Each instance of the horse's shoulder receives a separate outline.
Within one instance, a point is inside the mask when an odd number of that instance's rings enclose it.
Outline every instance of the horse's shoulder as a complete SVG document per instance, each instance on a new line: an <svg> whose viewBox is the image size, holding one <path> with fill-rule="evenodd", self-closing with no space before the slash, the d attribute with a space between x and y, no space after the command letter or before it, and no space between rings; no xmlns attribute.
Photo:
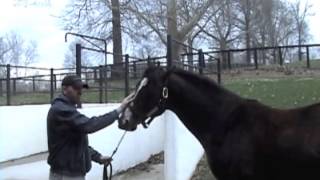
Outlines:
<svg viewBox="0 0 320 180"><path fill-rule="evenodd" d="M314 121L316 122L320 122L320 103L316 103L308 106L302 107L296 110L299 112L299 117L303 117L301 118L301 121L307 122L306 123Z"/></svg>
<svg viewBox="0 0 320 180"><path fill-rule="evenodd" d="M243 104L245 104L248 108L255 109L253 108L264 109L270 109L270 107L266 105L255 99L244 99Z"/></svg>
<svg viewBox="0 0 320 180"><path fill-rule="evenodd" d="M244 100L240 101L234 110L234 112L238 113L240 115L241 113L242 118L246 118L248 119L253 118L257 116L262 116L266 114L267 113L269 113L272 108L268 106L263 104L257 100L255 99L242 99Z"/></svg>
<svg viewBox="0 0 320 180"><path fill-rule="evenodd" d="M229 114L228 112L227 121L225 122L229 123L226 125L230 128L238 126L245 126L249 124L252 119L254 115L253 116L253 112L255 112L255 109L259 107L259 102L253 99L243 99L234 104L233 105L232 109L231 109Z"/></svg>
<svg viewBox="0 0 320 180"><path fill-rule="evenodd" d="M316 103L305 107L306 110L316 111L320 111L320 103Z"/></svg>

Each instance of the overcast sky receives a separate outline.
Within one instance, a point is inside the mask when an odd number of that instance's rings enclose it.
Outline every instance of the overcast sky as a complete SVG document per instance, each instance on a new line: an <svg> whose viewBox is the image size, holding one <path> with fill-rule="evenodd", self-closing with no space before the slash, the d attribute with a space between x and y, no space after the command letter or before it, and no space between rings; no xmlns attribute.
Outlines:
<svg viewBox="0 0 320 180"><path fill-rule="evenodd" d="M67 44L64 41L64 32L61 25L59 25L58 21L59 20L52 15L58 15L66 4L66 0L52 0L51 5L49 6L29 7L25 8L24 6L14 7L14 0L6 0L1 2L0 11L0 33L3 34L8 31L13 30L18 31L24 38L29 39L36 40L38 44L38 48L39 54L37 66L62 67L64 57L64 53L67 48Z"/></svg>
<svg viewBox="0 0 320 180"><path fill-rule="evenodd" d="M24 38L38 41L39 61L34 65L44 67L44 66L55 67L62 67L64 57L64 53L67 48L67 45L64 41L64 36L65 32L62 30L62 26L58 24L58 19L52 15L59 15L68 0L51 0L50 6L30 7L26 8L22 5L15 7L13 5L17 0L5 0L1 2L0 11L0 35L11 30L16 30L20 32ZM309 3L313 5L312 12L314 12L315 16L309 18L310 31L314 38L314 39L308 43L320 43L320 4L320 0L309 0ZM50 0L29 0L29 2L42 2L45 4Z"/></svg>

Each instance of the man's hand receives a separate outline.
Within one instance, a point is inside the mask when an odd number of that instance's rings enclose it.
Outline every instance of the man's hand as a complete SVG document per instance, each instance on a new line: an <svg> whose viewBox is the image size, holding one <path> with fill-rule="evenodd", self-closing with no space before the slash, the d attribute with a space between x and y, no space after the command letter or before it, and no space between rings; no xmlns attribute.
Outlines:
<svg viewBox="0 0 320 180"><path fill-rule="evenodd" d="M101 155L97 160L98 163L104 165L109 164L113 159L107 156L103 156Z"/></svg>
<svg viewBox="0 0 320 180"><path fill-rule="evenodd" d="M119 108L117 108L117 111L119 114L123 112L126 107L127 107L130 102L134 100L134 98L135 92L131 93L130 95L123 99L123 100Z"/></svg>

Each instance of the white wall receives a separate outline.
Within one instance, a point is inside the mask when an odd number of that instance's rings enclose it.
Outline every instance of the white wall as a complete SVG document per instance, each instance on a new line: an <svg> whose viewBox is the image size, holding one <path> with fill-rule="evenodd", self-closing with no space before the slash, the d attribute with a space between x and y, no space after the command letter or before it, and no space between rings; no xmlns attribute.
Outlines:
<svg viewBox="0 0 320 180"><path fill-rule="evenodd" d="M113 164L114 172L115 173L122 170L125 170L147 160L151 155L156 154L164 150L164 126L165 121L163 121L162 116L155 119L147 130L140 125L137 130L133 132L127 132L124 139L119 148L114 158ZM117 145L124 131L118 129L118 124L116 121L113 125L106 128L93 134L89 135L89 143L93 148L97 150L101 153L105 155L111 155L114 149ZM89 116L105 113L107 107L103 107L94 107L94 111L89 108L85 108L80 111ZM102 172L102 167L98 168L98 172ZM117 107L117 105L112 107L108 111L113 109Z"/></svg>
<svg viewBox="0 0 320 180"><path fill-rule="evenodd" d="M164 122L161 117L155 119L152 125L146 130L140 126L136 131L132 132L127 132L124 139L119 148L113 159L114 159L112 163L113 167L113 172L114 174L120 171L125 170L147 160L151 155L159 153L164 150ZM110 156L117 145L123 133L122 131L117 130L117 126L115 123L112 127L108 128L104 131L98 132L94 134L89 137L90 145L103 154ZM94 175L102 173L102 167L94 163L93 168L90 173ZM100 179L99 176L95 179ZM90 176L90 174L87 175Z"/></svg>
<svg viewBox="0 0 320 180"><path fill-rule="evenodd" d="M47 113L50 105L40 105L32 106L26 105L28 106L0 106L0 145L1 149L0 158L0 162L18 158L37 153L42 152L47 150L46 120Z"/></svg>
<svg viewBox="0 0 320 180"><path fill-rule="evenodd" d="M163 115L153 121L148 129L144 129L140 125L135 132L128 132L113 160L114 173L124 170L148 159L151 155L165 150L165 174L166 180L186 180L190 178L197 164L203 153L203 150L199 143L180 121L173 112L166 111ZM18 106L0 107L0 145L1 149L0 158L0 162L18 158L45 151L47 151L46 118L49 107L49 105L30 105L28 106ZM116 121L114 124L96 133L89 135L89 144L104 155L110 155L116 146L122 135L123 131L118 129ZM95 115L99 115L111 111L119 105L117 104L86 104L80 111L90 117ZM102 167L95 164L90 174L94 177L98 174L102 173Z"/></svg>
<svg viewBox="0 0 320 180"><path fill-rule="evenodd" d="M174 113L170 111L166 111L164 115L164 119L166 120L165 155L165 180L186 180L190 179L196 167L204 152L202 147L198 141L188 130Z"/></svg>
<svg viewBox="0 0 320 180"><path fill-rule="evenodd" d="M1 149L0 158L0 162L6 161L11 159L15 159L37 153L47 151L46 117L50 105L31 105L29 106L18 106L0 107L0 145ZM140 127L136 132L128 132L117 153L114 158L114 172L124 170L148 159L151 155L163 151L164 137L164 121L162 121L160 117L154 121L147 131ZM118 129L116 121L114 124L96 133L89 135L89 144L104 155L110 155L116 146L121 136L124 131ZM79 111L90 117L95 115L99 115L111 111L119 105L117 104L110 104L106 105L100 104L98 105L86 105Z"/></svg>

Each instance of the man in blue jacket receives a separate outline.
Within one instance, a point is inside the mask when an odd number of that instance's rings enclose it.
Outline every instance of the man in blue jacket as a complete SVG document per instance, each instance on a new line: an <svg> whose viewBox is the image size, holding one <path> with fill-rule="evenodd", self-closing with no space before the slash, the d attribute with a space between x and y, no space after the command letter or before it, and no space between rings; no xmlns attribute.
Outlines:
<svg viewBox="0 0 320 180"><path fill-rule="evenodd" d="M118 119L119 115L127 105L130 100L130 96L124 99L120 107L113 111L100 116L89 118L77 111L76 104L80 104L80 99L82 92L82 88L88 88L88 85L83 83L79 76L66 76L62 81L62 87L63 91L61 95L60 95L52 101L52 104L47 117L47 130L49 155L47 160L50 167L50 172L49 179L52 180L68 180L66 179L84 180L86 174L91 168L91 160L101 164L106 164L111 160L109 157L103 156L88 145L88 138L87 134L95 132L112 124L116 120Z"/></svg>

